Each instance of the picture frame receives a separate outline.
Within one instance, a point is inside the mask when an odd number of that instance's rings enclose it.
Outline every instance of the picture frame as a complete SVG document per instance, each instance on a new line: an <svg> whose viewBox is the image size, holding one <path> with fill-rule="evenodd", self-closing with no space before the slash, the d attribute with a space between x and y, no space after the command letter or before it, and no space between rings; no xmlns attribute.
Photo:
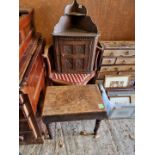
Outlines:
<svg viewBox="0 0 155 155"><path fill-rule="evenodd" d="M113 102L117 104L118 102L119 104L119 102L124 104L125 103L126 104L128 100L130 105L131 104L135 105L135 90L134 89L130 90L125 88L126 89L120 90L122 91L118 90L111 90L111 89L107 91L107 95L109 96L109 101L110 99L112 103ZM120 99L121 96L123 99ZM117 103L114 101L117 100ZM124 97L126 98L123 98Z"/></svg>
<svg viewBox="0 0 155 155"><path fill-rule="evenodd" d="M110 99L110 101L115 104L130 104L131 102L131 96L112 96L108 98Z"/></svg>
<svg viewBox="0 0 155 155"><path fill-rule="evenodd" d="M122 88L127 87L129 82L129 77L131 76L126 76L122 75L124 76L105 76L104 83L104 87L107 88Z"/></svg>

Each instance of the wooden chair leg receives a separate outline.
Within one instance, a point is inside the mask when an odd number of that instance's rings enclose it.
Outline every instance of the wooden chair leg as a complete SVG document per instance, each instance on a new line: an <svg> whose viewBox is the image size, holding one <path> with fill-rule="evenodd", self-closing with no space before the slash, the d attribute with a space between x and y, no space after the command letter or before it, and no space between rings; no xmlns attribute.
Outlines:
<svg viewBox="0 0 155 155"><path fill-rule="evenodd" d="M52 129L51 129L49 124L46 124L47 130L48 130L49 138L52 139L53 139L52 133Z"/></svg>
<svg viewBox="0 0 155 155"><path fill-rule="evenodd" d="M94 131L94 136L95 138L99 137L98 132L99 126L100 128L101 120L96 120Z"/></svg>

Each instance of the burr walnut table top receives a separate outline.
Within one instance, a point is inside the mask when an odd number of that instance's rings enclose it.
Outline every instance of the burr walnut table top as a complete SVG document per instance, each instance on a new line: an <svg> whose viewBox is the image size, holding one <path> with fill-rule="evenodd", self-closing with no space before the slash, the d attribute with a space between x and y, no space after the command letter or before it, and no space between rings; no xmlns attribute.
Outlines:
<svg viewBox="0 0 155 155"><path fill-rule="evenodd" d="M43 109L42 115L45 116L49 116L56 115L54 116L65 115L69 115L89 113L98 113L105 112L105 109L103 108L99 108L99 104L103 104L101 94L97 85L90 85L82 86L72 85L70 86L49 86L46 88L46 92Z"/></svg>

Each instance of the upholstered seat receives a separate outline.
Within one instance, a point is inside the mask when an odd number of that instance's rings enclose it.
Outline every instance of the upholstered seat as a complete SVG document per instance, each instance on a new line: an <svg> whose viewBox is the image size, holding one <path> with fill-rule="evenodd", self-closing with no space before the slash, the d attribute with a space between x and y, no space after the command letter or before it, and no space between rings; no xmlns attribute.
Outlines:
<svg viewBox="0 0 155 155"><path fill-rule="evenodd" d="M66 84L81 85L86 85L90 79L91 80L95 75L95 72L94 72L87 74L82 74L78 73L80 74L72 73L56 73L54 72L50 74L50 78L53 82L58 83Z"/></svg>

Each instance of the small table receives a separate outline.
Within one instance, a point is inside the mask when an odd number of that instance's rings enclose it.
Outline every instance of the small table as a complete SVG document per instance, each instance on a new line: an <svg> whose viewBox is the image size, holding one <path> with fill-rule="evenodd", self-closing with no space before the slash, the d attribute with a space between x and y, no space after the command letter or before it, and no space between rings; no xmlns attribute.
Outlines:
<svg viewBox="0 0 155 155"><path fill-rule="evenodd" d="M94 130L94 135L96 136L102 119L107 118L106 110L105 110L100 91L97 85L91 85L81 86L75 85L72 85L68 86L49 86L46 88L46 92L45 97L43 108L42 115L43 120L47 127L50 136L52 139L52 132L49 127L49 124L52 122L73 121L80 120L85 120L96 119L96 122Z"/></svg>

